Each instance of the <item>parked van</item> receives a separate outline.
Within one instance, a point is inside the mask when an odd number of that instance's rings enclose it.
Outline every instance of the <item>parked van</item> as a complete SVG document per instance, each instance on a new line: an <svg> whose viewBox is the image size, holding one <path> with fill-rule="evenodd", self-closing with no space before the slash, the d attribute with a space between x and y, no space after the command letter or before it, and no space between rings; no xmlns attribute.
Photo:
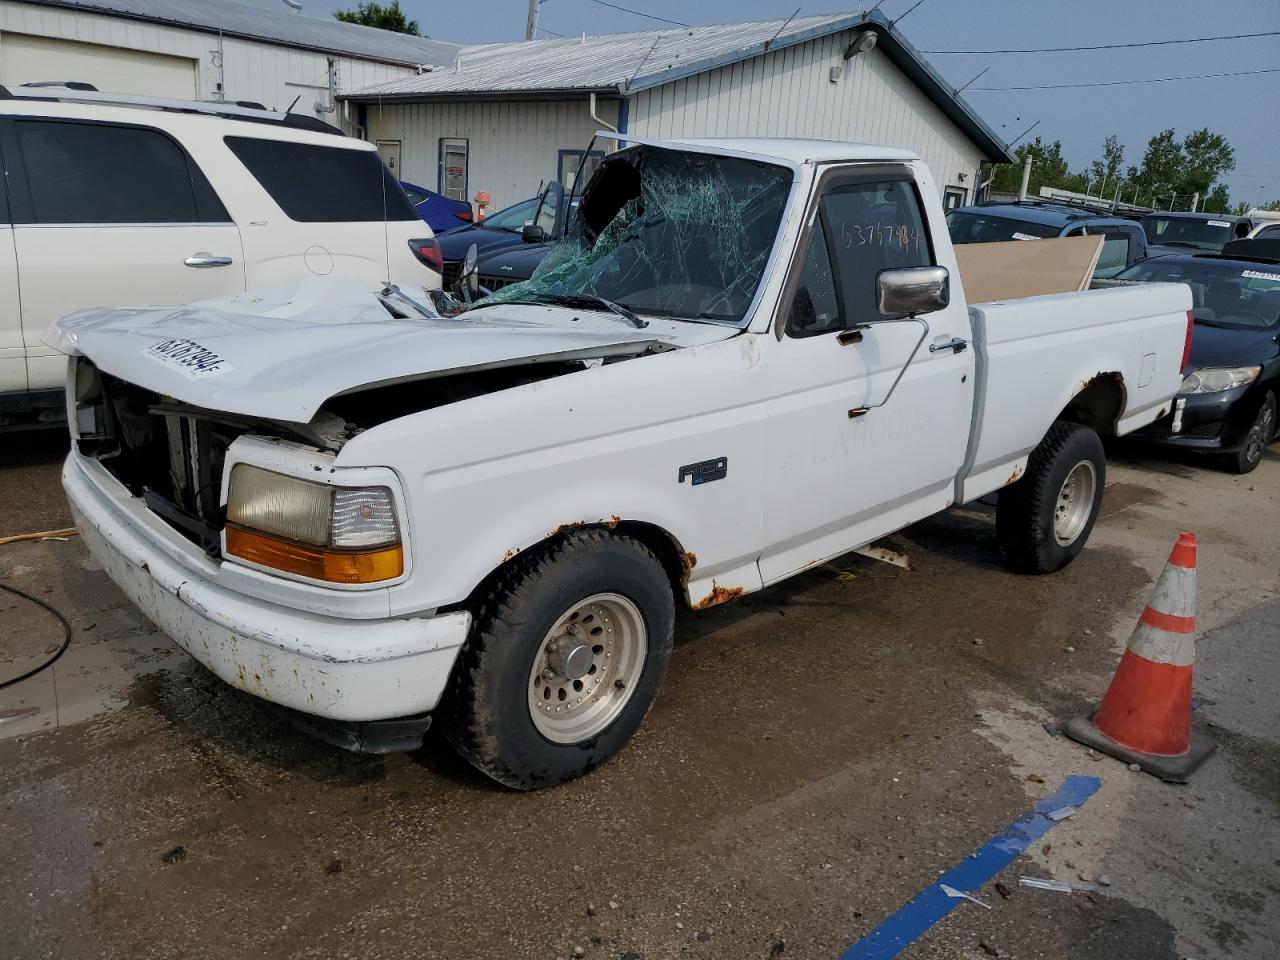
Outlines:
<svg viewBox="0 0 1280 960"><path fill-rule="evenodd" d="M391 279L432 289L440 284L438 246L372 144L350 138L317 119L269 111L256 105L150 99L101 93L86 83L0 88L0 338L0 429L62 421L66 359L40 341L49 323L80 308L137 304L179 304L285 282L308 274L350 276L374 286Z"/></svg>

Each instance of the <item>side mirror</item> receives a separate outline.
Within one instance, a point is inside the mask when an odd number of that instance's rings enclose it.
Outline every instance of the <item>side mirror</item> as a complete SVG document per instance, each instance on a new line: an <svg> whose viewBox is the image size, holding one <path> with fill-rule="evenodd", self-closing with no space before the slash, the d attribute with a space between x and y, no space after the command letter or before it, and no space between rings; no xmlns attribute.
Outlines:
<svg viewBox="0 0 1280 960"><path fill-rule="evenodd" d="M457 282L459 290L466 302L470 303L479 287L478 272L478 245L474 243L467 248Z"/></svg>
<svg viewBox="0 0 1280 960"><path fill-rule="evenodd" d="M949 273L944 266L922 266L882 270L877 276L877 300L879 312L886 316L913 315L932 312L946 308L949 304Z"/></svg>
<svg viewBox="0 0 1280 960"><path fill-rule="evenodd" d="M546 238L546 234L544 228L537 224L526 224L522 229L521 233L522 241L529 244L536 244L545 242Z"/></svg>

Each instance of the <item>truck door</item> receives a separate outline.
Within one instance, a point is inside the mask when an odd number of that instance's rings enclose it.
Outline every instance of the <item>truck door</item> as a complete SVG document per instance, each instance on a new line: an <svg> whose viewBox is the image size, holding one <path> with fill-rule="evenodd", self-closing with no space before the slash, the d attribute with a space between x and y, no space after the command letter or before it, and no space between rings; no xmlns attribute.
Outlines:
<svg viewBox="0 0 1280 960"><path fill-rule="evenodd" d="M766 502L766 548L759 563L765 583L833 557L950 505L954 477L964 458L973 398L973 351L966 348L971 329L960 297L946 309L922 317L929 325L883 315L878 311L876 276L883 269L936 264L931 236L946 237L941 208L934 197L926 213L911 169L902 164L840 168L824 176L806 234L801 240L784 295L781 338L772 367L772 408L769 420L769 484ZM954 258L946 245L944 265L955 274Z"/></svg>
<svg viewBox="0 0 1280 960"><path fill-rule="evenodd" d="M4 126L4 153L9 181L29 389L61 388L66 374L66 358L40 341L49 323L79 309L100 306L180 304L244 290L244 269L239 232L195 162L177 142L158 129L139 125L18 117Z"/></svg>

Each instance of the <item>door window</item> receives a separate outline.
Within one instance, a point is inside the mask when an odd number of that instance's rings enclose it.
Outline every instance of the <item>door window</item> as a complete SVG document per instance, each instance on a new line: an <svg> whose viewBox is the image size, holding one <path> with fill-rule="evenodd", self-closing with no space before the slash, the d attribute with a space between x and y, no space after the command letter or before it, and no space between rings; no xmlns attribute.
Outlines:
<svg viewBox="0 0 1280 960"><path fill-rule="evenodd" d="M965 206L967 202L967 189L957 186L947 186L944 190L943 203L944 211L950 212L952 210Z"/></svg>
<svg viewBox="0 0 1280 960"><path fill-rule="evenodd" d="M467 202L468 155L468 141L464 139L441 138L440 143L440 192L449 199Z"/></svg>
<svg viewBox="0 0 1280 960"><path fill-rule="evenodd" d="M567 191L580 193L605 155L600 151L592 151L586 154L586 160L583 164L584 150L560 150L559 155L558 179ZM575 181L580 165L582 170L582 181L575 186Z"/></svg>
<svg viewBox="0 0 1280 960"><path fill-rule="evenodd" d="M842 316L837 297L830 253L822 218L817 218L814 224L809 244L802 262L788 321L788 330L794 336L810 336L844 328Z"/></svg>
<svg viewBox="0 0 1280 960"><path fill-rule="evenodd" d="M229 216L203 174L181 147L166 135L154 129L106 124L36 120L16 120L15 133L28 184L30 211L17 221L50 224L99 224L229 222Z"/></svg>
<svg viewBox="0 0 1280 960"><path fill-rule="evenodd" d="M907 179L887 179L835 184L824 193L809 250L824 245L836 295L829 299L821 290L822 257L820 252L806 253L803 275L813 269L814 283L804 288L813 304L811 315L798 288L792 305L792 317L799 322L812 315L808 326L792 324L790 333L804 337L871 321L889 319L879 312L876 279L882 270L933 264L933 254L915 186ZM820 293L814 301L814 290Z"/></svg>

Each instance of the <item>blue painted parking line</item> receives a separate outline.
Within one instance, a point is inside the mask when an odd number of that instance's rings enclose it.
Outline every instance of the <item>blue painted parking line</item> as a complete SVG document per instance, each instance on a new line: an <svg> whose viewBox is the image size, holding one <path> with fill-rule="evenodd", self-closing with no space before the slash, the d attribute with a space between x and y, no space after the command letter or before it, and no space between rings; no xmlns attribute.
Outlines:
<svg viewBox="0 0 1280 960"><path fill-rule="evenodd" d="M938 876L937 880L843 953L839 960L892 960L965 900L946 895L941 888L946 885L967 893L973 893L994 877L1032 844L1047 833L1057 821L1049 815L1068 807L1079 807L1100 788L1101 780L1091 776L1072 776L1054 793L1039 801L1032 812L1010 825L1003 833L980 848L963 863Z"/></svg>

